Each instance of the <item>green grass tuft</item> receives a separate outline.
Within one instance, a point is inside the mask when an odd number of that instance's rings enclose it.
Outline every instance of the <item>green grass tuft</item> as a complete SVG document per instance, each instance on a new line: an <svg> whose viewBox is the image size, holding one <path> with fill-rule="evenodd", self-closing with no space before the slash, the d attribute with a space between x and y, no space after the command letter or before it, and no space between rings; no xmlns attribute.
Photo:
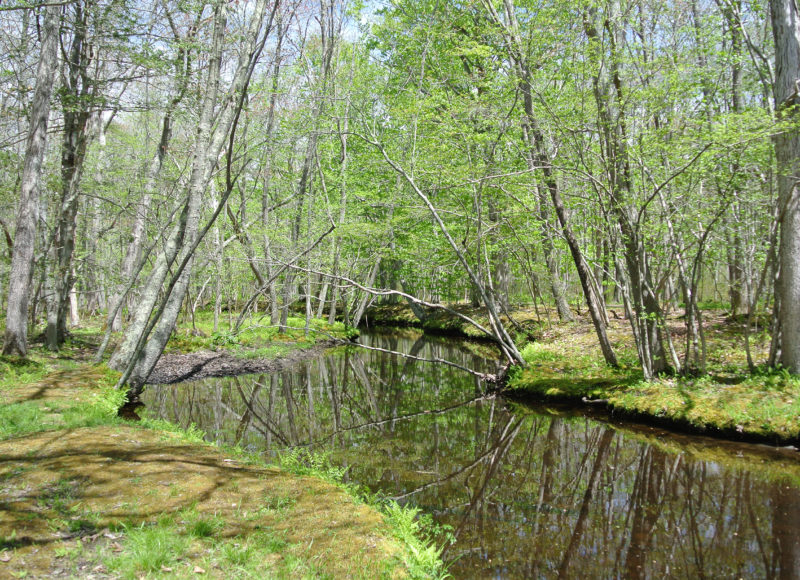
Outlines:
<svg viewBox="0 0 800 580"><path fill-rule="evenodd" d="M161 568L167 568L185 556L190 544L186 537L176 533L169 523L161 522L153 526L143 525L125 530L125 537L122 543L124 550L117 555L112 555L105 560L107 568L125 578L138 578L145 574L163 572Z"/></svg>

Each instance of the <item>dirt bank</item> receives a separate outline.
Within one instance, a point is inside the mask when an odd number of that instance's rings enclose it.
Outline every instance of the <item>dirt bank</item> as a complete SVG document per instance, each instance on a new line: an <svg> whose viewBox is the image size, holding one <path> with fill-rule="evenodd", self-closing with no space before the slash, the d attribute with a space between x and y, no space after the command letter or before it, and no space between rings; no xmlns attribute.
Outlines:
<svg viewBox="0 0 800 580"><path fill-rule="evenodd" d="M212 377L232 376L246 374L278 372L293 365L302 360L316 356L327 348L347 344L347 340L331 339L319 342L311 347L292 350L277 358L244 358L238 357L224 350L166 354L162 355L148 380L148 384L169 384Z"/></svg>

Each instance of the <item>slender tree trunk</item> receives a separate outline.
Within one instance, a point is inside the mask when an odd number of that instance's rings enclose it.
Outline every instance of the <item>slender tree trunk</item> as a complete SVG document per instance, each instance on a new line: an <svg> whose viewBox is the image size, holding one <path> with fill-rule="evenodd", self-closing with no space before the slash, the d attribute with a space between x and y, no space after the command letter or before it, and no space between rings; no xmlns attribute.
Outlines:
<svg viewBox="0 0 800 580"><path fill-rule="evenodd" d="M272 138L274 129L275 111L278 95L282 56L281 52L284 34L284 26L282 17L279 13L276 21L277 35L277 40L272 71L272 82L267 119L265 141L266 141L264 161L262 197L262 210L261 219L263 231L262 243L264 251L266 276L270 281L267 288L270 304L270 316L271 324L277 324L280 316L277 291L273 280L271 243L270 234L270 196L272 180L273 162L272 156L273 146Z"/></svg>
<svg viewBox="0 0 800 580"><path fill-rule="evenodd" d="M144 241L144 236L151 198L156 188L171 134L171 111L167 111L162 121L162 130L160 140L150 165L144 192L136 207L134 221L131 231L130 240L120 268L120 281L110 302L109 314L115 313L108 323L112 331L120 330L122 323L122 309L118 307L126 298L127 294L125 290L141 259L141 254Z"/></svg>
<svg viewBox="0 0 800 580"><path fill-rule="evenodd" d="M530 145L528 154L541 168L544 183L549 193L564 236L569 247L604 358L607 364L616 367L618 363L606 331L605 317L592 286L590 268L581 250L577 239L569 223L567 215L550 162L544 147L544 137L538 129L532 103L532 88L530 82L531 69L522 52L524 45L519 34L519 27L515 15L515 7L512 0L504 0L505 17L508 24L504 23L491 2L484 0L483 4L487 9L496 23L502 26L508 49L517 69L526 115L523 131L527 133L526 142Z"/></svg>
<svg viewBox="0 0 800 580"><path fill-rule="evenodd" d="M73 35L67 61L66 90L69 96L63 107L64 127L61 156L61 201L56 220L56 229L53 247L54 266L53 271L53 286L55 295L50 303L46 333L46 344L49 349L58 350L66 338L66 325L70 293L75 282L73 266L80 188L89 136L90 105L89 101L97 87L94 81L89 78L88 69L95 56L96 47L92 46L88 37L88 24L91 2L84 3L78 2L73 5L75 13Z"/></svg>
<svg viewBox="0 0 800 580"><path fill-rule="evenodd" d="M339 211L337 225L342 228L346 216L347 196L347 174L349 158L348 143L350 115L350 108L352 96L352 89L356 56L355 50L353 50L349 73L347 94L345 100L343 119L337 126L339 130L340 150L340 169L339 176L340 182ZM334 282L328 317L329 324L334 324L336 317L337 304L340 297L340 289ZM338 275L339 271L341 255L342 237L338 232L334 239L333 275Z"/></svg>
<svg viewBox="0 0 800 580"><path fill-rule="evenodd" d="M120 382L130 385L129 396L136 398L159 358L174 327L188 288L194 251L222 208L217 206L211 223L201 232L199 226L202 196L212 176L225 143L228 139L241 110L255 60L259 57L272 22L271 18L266 33L261 31L267 7L267 0L259 0L254 7L230 87L220 100L221 57L227 18L227 5L221 2L216 5L214 16L214 39L209 61L208 76L195 143L191 174L187 187L187 201L174 234L157 262L159 269L158 280L151 275L146 292L148 298L139 304L133 324L111 362L115 367L125 369ZM154 311L157 296L167 276L167 267L178 261L179 270L173 275L165 296L158 310ZM224 204L230 192L230 185L220 203ZM279 5L275 4L272 13L272 18Z"/></svg>
<svg viewBox="0 0 800 580"><path fill-rule="evenodd" d="M39 184L47 140L47 127L53 83L57 66L60 10L60 6L46 6L43 26L41 53L37 69L36 84L31 110L31 116L21 183L21 193L16 219L16 229L12 252L3 354L27 355L27 338L28 306L31 286L37 222L39 215Z"/></svg>
<svg viewBox="0 0 800 580"><path fill-rule="evenodd" d="M612 2L603 16L603 28L608 34L601 36L594 22L596 15L594 10L588 10L584 15L584 29L593 47L593 56L597 70L593 83L595 100L597 105L601 141L604 147L607 168L610 183L609 196L610 205L620 230L625 267L629 285L629 293L635 316L629 321L638 327L636 334L641 343L637 345L645 378L669 370L663 339L663 313L655 293L648 255L640 228L640 221L625 200L633 198L631 172L627 146L628 137L624 106L623 87L619 51L625 35L618 21L622 16L617 2ZM600 63L604 41L609 43L608 64Z"/></svg>

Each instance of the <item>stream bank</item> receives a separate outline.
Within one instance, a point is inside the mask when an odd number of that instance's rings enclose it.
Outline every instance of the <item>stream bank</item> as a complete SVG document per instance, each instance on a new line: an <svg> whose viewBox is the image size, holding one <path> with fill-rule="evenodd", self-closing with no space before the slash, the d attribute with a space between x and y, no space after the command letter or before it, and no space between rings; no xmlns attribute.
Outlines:
<svg viewBox="0 0 800 580"><path fill-rule="evenodd" d="M523 405L487 391L475 373L491 372L497 362L497 351L484 343L430 336L407 329L400 331L362 330L361 347L337 348L277 373L205 379L178 385L149 386L143 393L143 416L202 428L210 441L237 446L270 459L295 449L326 455L351 484L368 487L371 493L423 512L455 539L443 555L454 578L593 577L702 577L773 577L792 570L783 555L800 548L800 463L796 452L682 435L588 416L583 410L551 404Z"/></svg>
<svg viewBox="0 0 800 580"><path fill-rule="evenodd" d="M161 577L352 577L353 570L369 570L368 577L435 576L442 574L439 551L428 543L413 511L386 504L380 509L366 502L354 487L341 483L341 473L314 455L294 454L272 465L240 448L208 444L196 427L182 429L166 421L144 419L133 424L116 416L125 394L113 389L118 373L88 363L100 333L77 330L71 343L58 355L34 348L28 361L0 356L0 570L0 576L111 578L152 576ZM280 336L282 357L242 358L225 351L167 355L160 376L197 378L202 373L286 368L304 357L317 355L332 343L327 338L314 345L288 342Z"/></svg>
<svg viewBox="0 0 800 580"><path fill-rule="evenodd" d="M640 370L628 320L617 315L611 317L608 327L609 337L620 361L620 368L614 369L604 363L594 331L588 316L577 315L574 322L559 323L554 316L539 315L533 308L520 308L510 310L510 318L503 318L509 330L515 333L528 367L512 369L506 381L506 394L520 400L565 403L594 410L604 409L616 418L646 423L678 431L743 441L800 447L800 378L787 373L761 368L757 374L749 373L744 350L744 333L742 323L728 318L722 309L704 313L707 357L706 373L695 376L667 376L645 381ZM426 333L479 338L477 331L458 318L442 311L435 311L422 323L405 303L369 308L367 323L417 327ZM755 360L766 360L770 336L762 331L751 336L751 350ZM668 317L668 330L678 346L685 334L681 312ZM479 309L457 304L456 309L483 324L487 320Z"/></svg>

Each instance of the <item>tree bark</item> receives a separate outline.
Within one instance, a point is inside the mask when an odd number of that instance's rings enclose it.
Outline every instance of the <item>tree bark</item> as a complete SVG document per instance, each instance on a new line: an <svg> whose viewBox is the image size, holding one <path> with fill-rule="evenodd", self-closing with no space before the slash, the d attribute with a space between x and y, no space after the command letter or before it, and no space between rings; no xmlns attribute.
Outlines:
<svg viewBox="0 0 800 580"><path fill-rule="evenodd" d="M594 22L596 15L594 10L588 10L583 17L584 29L589 39L597 71L593 80L600 130L600 139L604 148L606 168L609 180L609 203L620 230L626 274L629 282L629 292L634 314L630 321L636 336L640 362L646 379L670 370L663 342L663 313L655 293L650 266L649 254L640 228L640 219L626 201L633 198L631 171L628 150L627 122L624 112L624 100L620 60L620 46L624 40L624 33L618 21L621 17L619 2L611 2L602 24L608 34L601 36ZM608 64L599 62L603 57L603 42L606 38L609 44ZM608 73L603 72L608 67Z"/></svg>
<svg viewBox="0 0 800 580"><path fill-rule="evenodd" d="M788 121L774 137L774 142L778 168L778 195L780 228L779 259L780 276L778 289L781 307L779 318L782 339L781 348L781 364L792 373L800 373L800 186L800 135L796 127L800 102L800 14L795 0L772 0L770 4L774 39L776 79L774 91L778 121Z"/></svg>
<svg viewBox="0 0 800 580"><path fill-rule="evenodd" d="M504 24L491 3L484 0L484 5L490 13L494 21L503 27L503 32L511 58L514 60L523 96L526 117L523 129L528 146L529 166L541 166L544 185L549 193L559 222L573 258L585 298L605 361L611 366L618 367L618 362L606 332L605 317L591 283L591 274L589 266L581 250L577 239L569 223L568 218L549 159L544 148L544 137L538 129L533 108L530 66L521 51L524 46L518 32L518 24L514 12L515 8L511 0L505 0L504 4L508 25Z"/></svg>
<svg viewBox="0 0 800 580"><path fill-rule="evenodd" d="M63 102L64 130L61 153L61 200L56 222L56 229L53 247L53 286L55 294L48 308L46 336L46 345L51 350L58 350L66 338L67 320L70 293L75 282L73 271L73 258L75 246L79 193L89 137L90 99L98 86L88 75L89 64L94 60L96 49L90 42L88 27L90 3L83 4L79 2L74 4L74 30L66 63L67 69L65 90L68 96Z"/></svg>
<svg viewBox="0 0 800 580"><path fill-rule="evenodd" d="M40 59L37 67L36 84L31 110L31 117L21 184L21 194L16 220L16 229L12 251L8 301L3 351L5 355L15 354L27 356L27 328L28 306L31 287L36 230L39 213L39 186L42 166L47 140L47 129L53 85L58 59L58 47L60 6L47 6L45 12Z"/></svg>
<svg viewBox="0 0 800 580"><path fill-rule="evenodd" d="M230 87L220 100L221 56L228 10L227 4L221 2L216 5L214 19L214 40L209 63L208 76L195 143L191 174L186 190L186 202L178 224L165 249L161 254L151 276L132 325L110 363L116 368L124 369L121 382L129 385L129 396L136 398L159 358L174 327L189 284L194 251L222 208L217 207L211 222L201 233L199 229L202 195L208 185L225 143L229 138L242 107L255 60L259 57L272 23L272 18L265 33L261 31L267 9L267 0L259 0L254 7ZM156 301L168 274L168 270L176 261L180 264L178 271L174 273L159 308L154 313ZM232 184L230 184L220 204L226 203ZM273 18L279 5L275 4L272 13Z"/></svg>

